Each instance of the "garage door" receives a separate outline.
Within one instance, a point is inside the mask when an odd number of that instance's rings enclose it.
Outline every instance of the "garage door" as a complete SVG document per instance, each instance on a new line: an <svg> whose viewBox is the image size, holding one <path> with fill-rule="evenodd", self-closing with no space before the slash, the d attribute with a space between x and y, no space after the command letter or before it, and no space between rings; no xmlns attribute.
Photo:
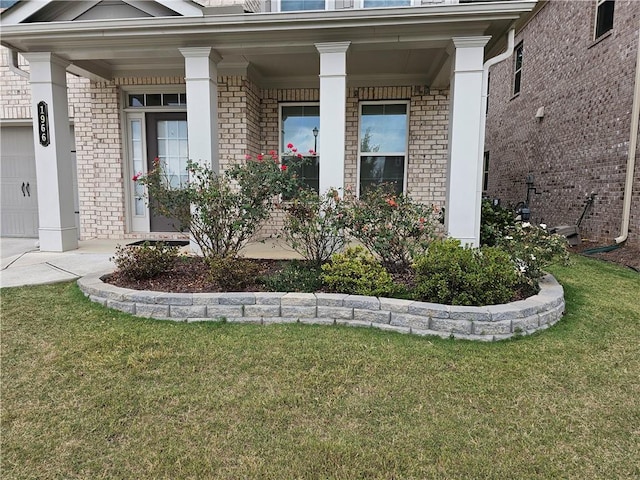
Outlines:
<svg viewBox="0 0 640 480"><path fill-rule="evenodd" d="M32 126L28 126L1 126L0 131L0 170L1 186L0 235L11 237L38 237L38 211L34 146L33 145ZM79 226L76 162L75 146L71 153L73 168L74 207L77 227ZM71 126L71 137L73 143L74 131Z"/></svg>
<svg viewBox="0 0 640 480"><path fill-rule="evenodd" d="M27 237L38 237L38 210L34 146L31 126L7 126L0 128L0 156L1 200L0 231L2 236Z"/></svg>

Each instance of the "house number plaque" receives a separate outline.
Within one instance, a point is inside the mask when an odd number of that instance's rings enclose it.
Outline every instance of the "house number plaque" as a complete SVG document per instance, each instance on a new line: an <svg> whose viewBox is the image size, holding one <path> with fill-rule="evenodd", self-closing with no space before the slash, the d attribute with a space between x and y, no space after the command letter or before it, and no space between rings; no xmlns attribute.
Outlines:
<svg viewBox="0 0 640 480"><path fill-rule="evenodd" d="M41 101L37 104L38 116L38 126L39 140L41 145L45 147L50 144L49 129L48 107L46 102Z"/></svg>

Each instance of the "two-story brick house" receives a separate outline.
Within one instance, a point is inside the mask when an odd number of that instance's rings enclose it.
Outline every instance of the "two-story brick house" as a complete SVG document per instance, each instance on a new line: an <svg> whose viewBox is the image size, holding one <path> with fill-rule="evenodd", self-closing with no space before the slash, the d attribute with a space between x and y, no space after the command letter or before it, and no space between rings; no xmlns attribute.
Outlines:
<svg viewBox="0 0 640 480"><path fill-rule="evenodd" d="M452 0L340 0L213 1L161 0L45 1L18 1L1 14L3 54L0 111L2 131L2 235L38 235L43 251L75 248L78 238L147 238L172 236L167 225L150 210L131 176L147 170L150 161L159 156L180 182L185 179L184 165L187 159L208 163L216 169L272 149L283 153L290 142L301 151L316 150L319 155L304 173L305 181L321 190L352 185L358 190L376 182L392 182L419 201L446 208L446 232L468 244L478 244L482 142L482 93L487 52L505 49L507 33L515 21L535 7L535 1L475 2Z"/></svg>
<svg viewBox="0 0 640 480"><path fill-rule="evenodd" d="M515 206L528 198L532 221L546 223L550 226L575 225L587 207L586 213L580 225L580 235L604 245L627 241L628 245L640 246L640 149L637 144L640 109L640 2L629 0L565 1L553 0L539 3L516 32L514 57L491 68L485 150L484 192L487 196L500 199L504 205Z"/></svg>

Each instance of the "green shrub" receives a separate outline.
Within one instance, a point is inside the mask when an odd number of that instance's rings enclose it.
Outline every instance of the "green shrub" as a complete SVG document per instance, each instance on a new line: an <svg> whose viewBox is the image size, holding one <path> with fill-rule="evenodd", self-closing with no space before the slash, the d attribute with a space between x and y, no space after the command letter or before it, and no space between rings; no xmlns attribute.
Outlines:
<svg viewBox="0 0 640 480"><path fill-rule="evenodd" d="M321 289L323 285L322 281L320 277L321 272L320 268L312 264L297 261L293 261L286 264L280 272L267 276L263 279L263 283L268 290L279 292L314 292Z"/></svg>
<svg viewBox="0 0 640 480"><path fill-rule="evenodd" d="M337 190L331 189L326 193L320 195L314 191L306 189L301 191L292 199L284 203L283 208L286 214L284 222L283 235L289 245L307 260L319 266L344 247L346 241L344 231L345 219L343 203L340 199Z"/></svg>
<svg viewBox="0 0 640 480"><path fill-rule="evenodd" d="M233 291L242 290L248 285L254 283L256 278L260 273L260 268L258 264L246 258L228 256L226 257L214 257L208 259L210 281L216 284L222 289L228 291Z"/></svg>
<svg viewBox="0 0 640 480"><path fill-rule="evenodd" d="M331 258L331 262L323 265L321 279L332 292L362 295L385 296L392 294L394 287L392 278L386 269L369 253L362 247L358 246L349 248L343 253L334 254Z"/></svg>
<svg viewBox="0 0 640 480"><path fill-rule="evenodd" d="M480 245L485 246L495 246L499 244L500 239L506 235L507 229L514 226L516 222L515 217L512 211L499 205L493 205L492 201L487 199L483 199L481 207Z"/></svg>
<svg viewBox="0 0 640 480"><path fill-rule="evenodd" d="M442 241L436 241L431 244L426 254L417 259L414 265L416 280L415 296L417 300L454 305L485 305L505 303L513 299L518 283L518 274L510 257L507 253L495 247L484 247L480 249L461 248L459 240L450 239Z"/></svg>
<svg viewBox="0 0 640 480"><path fill-rule="evenodd" d="M541 277L545 275L544 269L554 263L569 264L569 256L566 239L561 235L549 233L545 225L535 226L526 222L516 224L506 229L505 234L498 240L498 246L510 255L518 270L522 287L526 289L529 294L535 294L539 289L538 283Z"/></svg>
<svg viewBox="0 0 640 480"><path fill-rule="evenodd" d="M434 207L414 202L408 196L394 193L387 185L371 187L359 198L347 195L347 225L352 236L358 240L372 253L379 257L382 263L389 271L400 272L409 270L415 257L425 252L429 244L435 237L437 218Z"/></svg>
<svg viewBox="0 0 640 480"><path fill-rule="evenodd" d="M161 242L152 245L148 242L144 242L142 245L138 246L131 245L127 246L116 245L115 254L112 259L116 265L117 273L128 279L137 280L144 280L153 278L161 273L171 269L173 266L177 257L178 248Z"/></svg>

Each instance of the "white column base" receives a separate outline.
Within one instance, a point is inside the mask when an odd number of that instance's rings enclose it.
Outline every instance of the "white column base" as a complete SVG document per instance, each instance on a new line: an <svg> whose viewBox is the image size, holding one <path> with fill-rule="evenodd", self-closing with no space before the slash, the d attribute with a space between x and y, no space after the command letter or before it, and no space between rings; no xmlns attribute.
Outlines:
<svg viewBox="0 0 640 480"><path fill-rule="evenodd" d="M78 233L76 227L70 227L66 228L39 228L39 249L43 252L62 252L77 249L78 247Z"/></svg>

